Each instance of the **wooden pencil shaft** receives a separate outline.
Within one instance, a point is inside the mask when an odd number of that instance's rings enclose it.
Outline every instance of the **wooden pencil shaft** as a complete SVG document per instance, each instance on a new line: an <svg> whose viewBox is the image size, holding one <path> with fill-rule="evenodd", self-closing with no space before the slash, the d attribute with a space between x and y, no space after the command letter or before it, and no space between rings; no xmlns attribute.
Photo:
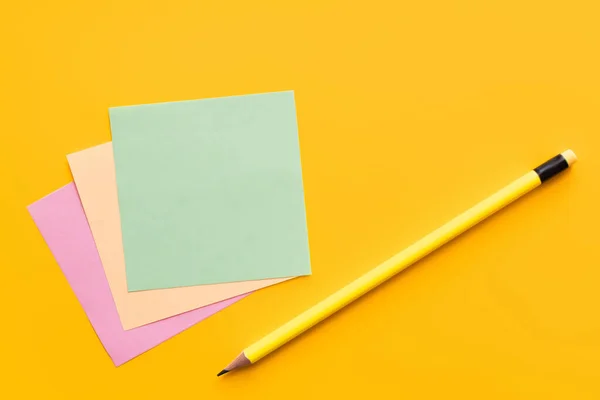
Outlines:
<svg viewBox="0 0 600 400"><path fill-rule="evenodd" d="M451 240L535 188L551 177L565 169L576 160L574 153L570 149L527 173L445 224L386 261L312 307L245 349L242 353L252 364L363 295L381 284Z"/></svg>

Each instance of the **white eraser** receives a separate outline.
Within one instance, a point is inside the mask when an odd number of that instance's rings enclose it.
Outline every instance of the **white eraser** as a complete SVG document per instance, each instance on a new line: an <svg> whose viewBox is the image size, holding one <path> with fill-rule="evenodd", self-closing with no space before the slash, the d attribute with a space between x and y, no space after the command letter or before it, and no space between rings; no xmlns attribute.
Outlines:
<svg viewBox="0 0 600 400"><path fill-rule="evenodd" d="M565 159L569 165L570 166L576 162L577 161L577 157L573 151L569 149L560 154L565 158Z"/></svg>

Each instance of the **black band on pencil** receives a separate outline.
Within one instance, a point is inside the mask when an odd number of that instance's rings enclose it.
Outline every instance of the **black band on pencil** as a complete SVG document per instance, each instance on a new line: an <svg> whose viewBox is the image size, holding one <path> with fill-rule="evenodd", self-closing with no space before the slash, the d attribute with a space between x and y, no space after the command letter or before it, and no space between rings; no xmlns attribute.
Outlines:
<svg viewBox="0 0 600 400"><path fill-rule="evenodd" d="M560 154L542 164L533 170L538 174L538 175L542 183L556 175L562 171L568 168L569 165L565 158Z"/></svg>

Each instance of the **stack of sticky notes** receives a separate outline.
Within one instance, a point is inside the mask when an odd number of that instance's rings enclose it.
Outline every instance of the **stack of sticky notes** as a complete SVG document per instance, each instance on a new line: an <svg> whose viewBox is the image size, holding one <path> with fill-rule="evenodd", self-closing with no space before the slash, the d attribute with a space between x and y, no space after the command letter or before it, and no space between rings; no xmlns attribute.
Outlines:
<svg viewBox="0 0 600 400"><path fill-rule="evenodd" d="M113 362L120 365L255 291L311 272L298 133L293 91L109 108L112 141L66 156L75 181L29 206L29 211Z"/></svg>

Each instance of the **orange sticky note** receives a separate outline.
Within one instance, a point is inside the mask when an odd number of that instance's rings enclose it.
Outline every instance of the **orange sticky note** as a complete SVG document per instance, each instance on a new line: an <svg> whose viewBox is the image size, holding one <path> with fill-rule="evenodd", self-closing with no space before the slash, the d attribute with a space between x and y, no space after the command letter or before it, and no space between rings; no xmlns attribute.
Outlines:
<svg viewBox="0 0 600 400"><path fill-rule="evenodd" d="M71 171L107 277L123 328L127 330L246 293L290 279L286 278L239 282L134 292L128 292L126 280L125 261L122 242L121 229L112 142L108 142L67 156Z"/></svg>

